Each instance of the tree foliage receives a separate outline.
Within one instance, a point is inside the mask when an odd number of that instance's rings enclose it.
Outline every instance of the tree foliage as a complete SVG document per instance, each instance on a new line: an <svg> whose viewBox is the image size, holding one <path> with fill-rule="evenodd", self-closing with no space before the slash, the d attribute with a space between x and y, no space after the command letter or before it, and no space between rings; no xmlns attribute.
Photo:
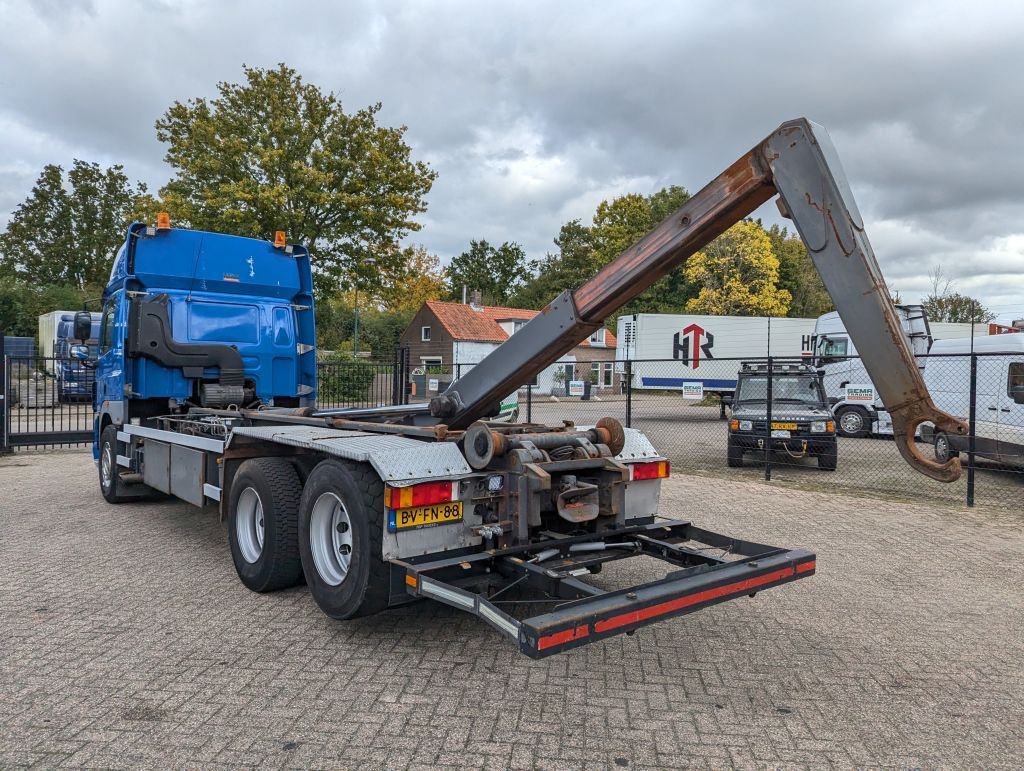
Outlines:
<svg viewBox="0 0 1024 771"><path fill-rule="evenodd" d="M936 268L930 274L932 286L931 292L922 304L930 320L936 322L975 323L987 323L993 321L997 315L985 307L977 300L954 290L951 281L943 275L941 268Z"/></svg>
<svg viewBox="0 0 1024 771"><path fill-rule="evenodd" d="M526 257L522 248L514 242L505 242L496 248L482 239L478 241L471 241L469 249L454 258L447 269L448 287L448 298L455 300L461 299L464 287L468 294L475 290L481 292L483 303L489 305L506 305L521 285L526 271Z"/></svg>
<svg viewBox="0 0 1024 771"><path fill-rule="evenodd" d="M685 267L686 280L700 287L697 296L686 303L687 312L717 315L746 315L785 316L792 298L789 291L778 287L779 261L773 252L771 239L758 222L746 220L734 225L721 236L690 258Z"/></svg>
<svg viewBox="0 0 1024 771"><path fill-rule="evenodd" d="M62 167L52 164L45 166L26 200L16 208L0 240L0 262L7 276L36 290L43 286L57 286L96 290L106 284L115 252L124 239L128 224L135 218L152 214L155 203L143 184L132 186L119 164L103 169L97 164L75 159L66 176Z"/></svg>
<svg viewBox="0 0 1024 771"><path fill-rule="evenodd" d="M398 271L404 256L397 243L420 226L413 218L426 210L425 198L437 174L423 162L413 160L411 149L404 139L405 128L377 126L380 103L347 114L337 97L303 81L296 71L281 63L275 70L243 66L245 83L218 83L218 98L175 102L156 123L157 137L168 146L165 159L177 173L161 192L173 214L193 227L270 240L275 230L285 230L290 240L307 245L313 258L320 292L339 286L375 285L382 271Z"/></svg>
<svg viewBox="0 0 1024 771"><path fill-rule="evenodd" d="M578 287L621 253L634 244L661 221L681 206L690 196L683 187L669 186L651 195L627 194L599 204L589 226L584 226L578 218L563 225L555 242L559 250L531 263L534 274L517 294L513 303L519 307L541 308L563 291ZM680 312L691 294L680 267L658 282L616 315L606 321L613 330L618 314L641 312Z"/></svg>
<svg viewBox="0 0 1024 771"><path fill-rule="evenodd" d="M377 296L377 301L384 310L413 315L427 300L439 299L446 294L446 272L440 265L439 256L429 253L423 245L403 249L403 262L398 270L383 274Z"/></svg>
<svg viewBox="0 0 1024 771"><path fill-rule="evenodd" d="M798 236L789 234L786 228L772 225L767 232L772 244L773 250L779 262L779 287L789 292L792 298L789 309L789 317L815 318L834 309L834 304L803 242Z"/></svg>

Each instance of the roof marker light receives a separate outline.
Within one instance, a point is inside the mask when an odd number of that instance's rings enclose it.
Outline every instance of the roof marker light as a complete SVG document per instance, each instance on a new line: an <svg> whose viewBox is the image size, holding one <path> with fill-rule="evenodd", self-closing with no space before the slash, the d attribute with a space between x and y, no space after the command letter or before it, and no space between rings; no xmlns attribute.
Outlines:
<svg viewBox="0 0 1024 771"><path fill-rule="evenodd" d="M279 231L275 231L273 244L274 248L283 249L286 245L286 235L285 231Z"/></svg>
<svg viewBox="0 0 1024 771"><path fill-rule="evenodd" d="M168 212L159 212L157 215L156 231L171 230L171 225L170 218Z"/></svg>

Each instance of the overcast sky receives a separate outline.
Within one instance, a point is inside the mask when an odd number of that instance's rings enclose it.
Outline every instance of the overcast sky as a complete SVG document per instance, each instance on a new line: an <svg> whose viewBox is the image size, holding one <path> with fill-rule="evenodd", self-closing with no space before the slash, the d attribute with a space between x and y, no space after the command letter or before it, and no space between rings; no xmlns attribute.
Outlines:
<svg viewBox="0 0 1024 771"><path fill-rule="evenodd" d="M240 81L242 64L270 67L283 60L321 88L336 92L350 111L381 100L381 122L408 125L407 141L439 172L420 231L411 238L448 260L475 239L519 241L532 257L544 254L563 221L590 217L600 200L629 192L649 193L672 183L696 191L785 119L805 115L827 126L843 160L888 284L910 302L928 292L928 271L938 265L959 290L977 297L1005 317L1024 315L1024 6L1009 2L716 3L712 2L411 3L111 0L0 0L0 226L28 193L44 163L70 164L72 158L124 165L128 175L158 189L171 176L152 125L173 101L215 95L217 81ZM775 220L772 203L759 213Z"/></svg>

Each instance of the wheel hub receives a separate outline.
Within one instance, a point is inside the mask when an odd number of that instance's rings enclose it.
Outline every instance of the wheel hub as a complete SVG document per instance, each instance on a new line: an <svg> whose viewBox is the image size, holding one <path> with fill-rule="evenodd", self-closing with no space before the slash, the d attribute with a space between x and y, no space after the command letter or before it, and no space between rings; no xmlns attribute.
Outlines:
<svg viewBox="0 0 1024 771"><path fill-rule="evenodd" d="M254 563L261 557L265 536L264 511L260 497L254 488L248 487L240 494L236 507L235 523L237 540L242 557L249 563Z"/></svg>
<svg viewBox="0 0 1024 771"><path fill-rule="evenodd" d="M310 521L310 545L315 567L321 579L330 586L338 586L346 579L349 570L353 545L352 523L344 504L336 494L329 492L322 494L313 505Z"/></svg>

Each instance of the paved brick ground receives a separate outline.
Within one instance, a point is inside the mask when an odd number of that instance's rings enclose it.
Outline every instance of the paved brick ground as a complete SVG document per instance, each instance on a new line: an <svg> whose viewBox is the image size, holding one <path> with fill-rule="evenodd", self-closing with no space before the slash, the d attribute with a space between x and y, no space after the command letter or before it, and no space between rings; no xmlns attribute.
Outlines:
<svg viewBox="0 0 1024 771"><path fill-rule="evenodd" d="M98 494L91 458L79 451L0 458L0 765L139 767L198 766L529 768L842 765L1022 767L1024 758L1024 514L926 507L775 489L763 484L679 476L666 485L665 507L736 535L819 551L819 573L814 578L539 662L522 657L479 622L427 602L358 622L336 623L319 614L303 587L267 596L251 595L235 579L222 528L213 516L180 503L107 506ZM603 572L603 580L653 578L651 565Z"/></svg>

